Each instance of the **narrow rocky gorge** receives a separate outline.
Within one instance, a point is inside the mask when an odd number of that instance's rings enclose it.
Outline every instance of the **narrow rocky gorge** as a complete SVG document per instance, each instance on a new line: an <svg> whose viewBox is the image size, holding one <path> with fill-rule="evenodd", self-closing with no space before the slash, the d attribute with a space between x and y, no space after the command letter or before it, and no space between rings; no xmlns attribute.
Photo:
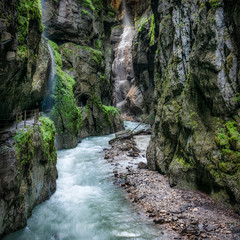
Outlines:
<svg viewBox="0 0 240 240"><path fill-rule="evenodd" d="M124 179L124 185L132 200L141 205L145 212L158 223L167 225L176 230L173 234L184 238L239 239L239 218L236 214L240 213L240 52L240 0L102 0L1 0L0 6L0 237L25 226L34 206L49 198L56 189L57 172L56 167L57 157L56 150L75 148L86 137L112 134L124 129L124 119L149 123L152 127L150 140L146 153L142 150L142 159L146 163L138 165L141 169L130 168L121 176L115 172L120 183ZM133 140L129 142L119 142L105 157L110 161L119 163L124 159L134 162L140 156ZM25 127L26 111L34 114L34 119L27 119L28 123ZM227 215L219 225L214 218L221 220L221 215ZM130 144L132 149L126 156L124 148L128 149ZM149 187L154 189L148 200ZM217 203L228 210L216 207ZM207 225L206 221L216 221ZM145 186L144 190L140 189L140 185ZM178 210L184 206L183 212Z"/></svg>
<svg viewBox="0 0 240 240"><path fill-rule="evenodd" d="M128 200L138 207L139 213L143 214L158 227L169 230L167 232L169 239L225 239L232 240L240 238L240 228L239 224L240 218L238 214L228 208L227 204L221 203L216 204L214 200L206 194L199 191L191 191L183 189L170 188L168 176L159 174L157 171L152 171L148 169L146 157L146 148L150 140L149 130L145 131L138 131L136 135L120 139L114 139L110 141L111 147L105 151L105 158L113 167L114 183L119 186L125 189L128 194Z"/></svg>
<svg viewBox="0 0 240 240"><path fill-rule="evenodd" d="M187 1L175 4L170 1L159 1L151 4L154 11L154 18L158 27L156 43L157 48L155 57L154 74L155 88L154 92L155 98L155 119L151 141L149 145L147 154L149 168L168 175L170 179L170 185L185 189L202 190L218 200L227 202L239 210L239 186L239 149L240 138L239 105L238 97L239 93L239 51L238 47L239 37L239 1Z"/></svg>
<svg viewBox="0 0 240 240"><path fill-rule="evenodd" d="M56 170L57 154L54 146L55 136L55 128L53 122L46 118L40 118L39 123L26 129L21 129L16 133L8 135L5 143L0 145L0 214L0 237L4 234L10 233L24 227L27 222L27 218L30 217L33 209L36 205L50 198L51 195L55 192L56 188L57 168Z"/></svg>

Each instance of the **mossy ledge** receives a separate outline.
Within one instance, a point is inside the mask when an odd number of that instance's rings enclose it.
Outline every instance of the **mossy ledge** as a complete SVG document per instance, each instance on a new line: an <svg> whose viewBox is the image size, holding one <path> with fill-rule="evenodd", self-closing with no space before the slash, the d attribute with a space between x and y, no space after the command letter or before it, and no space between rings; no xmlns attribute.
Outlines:
<svg viewBox="0 0 240 240"><path fill-rule="evenodd" d="M51 46L54 52L54 56L56 64L56 73L54 83L54 106L51 113L51 117L55 123L57 134L56 138L57 138L57 149L66 148L72 148L76 146L78 142L78 133L82 126L82 118L79 106L77 106L73 91L73 88L75 84L75 80L68 74L62 70L62 58L57 44L51 41L50 42Z"/></svg>
<svg viewBox="0 0 240 240"><path fill-rule="evenodd" d="M55 192L56 188L57 169L56 168L57 157L56 150L54 146L55 136L55 128L53 122L48 118L42 118L42 116L37 124L17 130L13 137L9 137L7 141L0 146L0 165L2 166L0 178L1 205L0 228L0 236L13 232L26 226L27 220L35 206L45 200L49 199L51 195Z"/></svg>
<svg viewBox="0 0 240 240"><path fill-rule="evenodd" d="M56 130L53 122L48 118L44 117L40 117L39 120L39 124L38 124L17 130L14 137L14 146L18 163L19 172L30 165L32 160L34 156L38 150L35 142L37 141L41 151L41 156L40 163L48 163L54 169L56 165L57 157L56 150L54 145L55 139Z"/></svg>

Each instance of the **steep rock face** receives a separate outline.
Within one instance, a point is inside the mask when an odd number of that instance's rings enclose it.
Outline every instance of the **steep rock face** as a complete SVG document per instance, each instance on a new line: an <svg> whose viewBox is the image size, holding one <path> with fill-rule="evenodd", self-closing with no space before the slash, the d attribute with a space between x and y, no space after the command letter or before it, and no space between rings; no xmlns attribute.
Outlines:
<svg viewBox="0 0 240 240"><path fill-rule="evenodd" d="M136 31L137 33L134 39L132 52L133 54L133 64L136 82L136 85L142 95L142 114L145 114L141 117L145 119L147 115L149 117L145 120L151 123L153 122L153 103L154 81L154 59L156 50L155 39L155 21L154 16L150 8L146 8L146 11L142 15L138 16L135 22Z"/></svg>
<svg viewBox="0 0 240 240"><path fill-rule="evenodd" d="M134 120L139 121L143 113L146 113L146 106L148 106L143 96L149 95L149 92L145 91L141 85L139 79L140 71L133 65L137 65L136 60L143 53L143 58L149 54L146 50L145 43L139 45L139 52L136 47L138 44L137 40L139 36L140 31L135 31L133 20L139 19L138 15L142 14L143 10L148 3L136 1L129 1L125 0L120 3L112 1L113 6L118 10L118 16L121 21L122 25L117 25L112 29L111 42L114 48L114 59L112 69L112 79L114 87L113 96L113 103L119 108L124 119L129 120ZM137 30L142 28L141 21L135 21ZM145 24L147 14L151 11L146 10L142 17ZM146 35L142 34L142 41L145 42ZM148 76L144 76L146 77L145 82L149 85L149 81ZM144 65L150 64L149 61ZM145 47L140 50L143 46Z"/></svg>
<svg viewBox="0 0 240 240"><path fill-rule="evenodd" d="M237 43L239 39L239 1L181 1L175 2L167 0L151 3L157 28L157 49L155 59L155 94L155 121L152 138L147 153L149 168L170 175L170 185L188 189L200 189L221 200L232 203L239 209L240 199L240 186L239 182L240 172L239 160L240 144L239 76L239 49Z"/></svg>
<svg viewBox="0 0 240 240"><path fill-rule="evenodd" d="M155 22L153 13L148 1L125 0L127 1L112 1L112 5L121 13L119 18L123 20L123 27L124 25L124 20L123 13L127 13L130 23L134 18L135 27L135 31L127 36L123 36L127 33L126 28L118 26L114 27L112 33L111 40L114 47L115 56L113 68L117 72L121 72L121 62L125 62L126 70L131 69L125 81L121 80L120 85L115 83L116 78L122 77L120 73L118 77L113 70L113 80L116 90L113 97L115 99L120 99L115 104L119 106L125 119L134 119L138 121L143 120L147 122L153 123L153 103L154 81L154 60L156 48L155 41L155 31L158 31L155 27ZM124 42L124 37L133 43L128 44L131 49L130 51L126 45L123 52L124 57L119 57L121 48ZM134 37L132 41L132 34ZM125 6L126 10L123 10ZM130 59L127 62L126 59Z"/></svg>
<svg viewBox="0 0 240 240"><path fill-rule="evenodd" d="M26 109L30 109L35 106L36 102L40 101L46 90L45 86L44 77L48 71L49 56L45 41L41 39L42 28L41 21L41 12L40 3L38 0L30 1L3 0L0 4L0 37L1 41L0 56L0 114L5 114L4 118L7 118L13 113ZM42 59L45 63L39 63Z"/></svg>
<svg viewBox="0 0 240 240"><path fill-rule="evenodd" d="M137 18L140 16L142 16L147 9L150 9L149 2L145 0L127 0L127 3L128 5L131 9L134 17Z"/></svg>
<svg viewBox="0 0 240 240"><path fill-rule="evenodd" d="M35 205L40 203L49 198L56 188L56 182L57 174L56 165L57 155L54 147L55 133L55 129L53 124L49 119L41 118L39 124L25 129L18 130L15 136L8 139L0 148L0 220L0 236L14 231L25 226L28 218L31 214L32 210Z"/></svg>
<svg viewBox="0 0 240 240"><path fill-rule="evenodd" d="M119 112L113 108L110 108L102 104L104 103L108 105L111 103L111 83L107 74L107 60L105 57L104 52L87 46L83 46L72 43L65 43L60 48L61 53L63 60L63 70L71 75L75 81L74 93L77 103L81 110L82 116L82 126L78 136L81 138L94 135L109 134L121 130L123 126Z"/></svg>
<svg viewBox="0 0 240 240"><path fill-rule="evenodd" d="M46 30L45 34L52 40L58 44L55 48L55 58L57 66L57 79L55 86L55 99L57 97L53 111L53 118L57 126L59 148L65 148L74 147L81 138L91 135L97 135L106 134L121 130L123 127L123 123L117 110L108 107L105 105L111 105L112 85L110 78L111 76L112 52L111 46L108 40L111 32L111 27L115 22L115 12L111 7L109 3L105 1L85 1L70 0L66 1L45 1L43 5L44 13L43 21L46 26ZM66 79L65 84L69 92L67 101L72 104L65 104L64 111L60 102L65 101L63 85L59 79ZM71 113L71 108L76 109ZM64 114L63 112L69 112L69 114Z"/></svg>
<svg viewBox="0 0 240 240"><path fill-rule="evenodd" d="M141 16L146 10L146 9L150 8L149 3L148 1L144 0L127 0L125 1L127 5L131 11L132 16L135 18ZM123 2L123 0L111 0L111 6L120 13L119 15L121 15L120 11L121 10L121 6Z"/></svg>
<svg viewBox="0 0 240 240"><path fill-rule="evenodd" d="M43 2L43 6L44 12L43 17L43 21L46 26L45 32L48 38L55 42L59 43L68 42L72 42L81 45L92 46L95 40L98 41L98 39L103 33L103 23L107 24L108 22L112 20L111 17L114 16L114 12L106 15L103 14L103 9L109 7L109 1L89 1L85 0L81 1L73 0L68 0L52 1L48 0Z"/></svg>
<svg viewBox="0 0 240 240"><path fill-rule="evenodd" d="M112 67L112 79L114 87L113 96L113 102L120 110L122 115L126 119L135 117L142 113L142 98L139 98L139 96L143 96L141 94L135 86L135 80L133 68L132 53L131 54L132 45L132 41L135 34L134 27L130 26L123 26L119 25L113 28L111 37L111 41L114 45L114 59Z"/></svg>

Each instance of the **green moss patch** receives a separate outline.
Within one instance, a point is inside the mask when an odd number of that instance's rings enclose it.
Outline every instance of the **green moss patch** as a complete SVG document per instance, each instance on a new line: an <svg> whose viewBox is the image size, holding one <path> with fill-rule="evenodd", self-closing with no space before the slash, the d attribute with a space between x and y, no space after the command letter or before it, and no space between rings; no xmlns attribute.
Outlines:
<svg viewBox="0 0 240 240"><path fill-rule="evenodd" d="M103 59L103 55L101 51L87 46L79 46L81 45L77 46L81 49L85 50L86 51L90 52L90 56L93 61L98 65L100 65Z"/></svg>
<svg viewBox="0 0 240 240"><path fill-rule="evenodd" d="M153 46L155 42L155 23L154 14L152 14L151 19L151 25L149 33L150 37L150 46Z"/></svg>
<svg viewBox="0 0 240 240"><path fill-rule="evenodd" d="M155 22L155 18L153 13L150 17L145 17L139 18L139 19L135 21L135 26L137 29L138 34L142 35L145 34L146 34L146 30L148 32L149 42L150 47L154 46L155 42L155 26L156 28Z"/></svg>
<svg viewBox="0 0 240 240"><path fill-rule="evenodd" d="M120 116L120 111L119 109L112 106L110 106L102 105L103 110L105 114L106 115L111 118L113 117Z"/></svg>
<svg viewBox="0 0 240 240"><path fill-rule="evenodd" d="M225 123L217 123L222 125L218 129L217 134L216 141L221 150L222 156L215 163L215 167L217 167L217 172L223 179L223 175L226 174L232 176L237 175L240 171L240 133L238 127L237 122L233 120L230 120Z"/></svg>
<svg viewBox="0 0 240 240"><path fill-rule="evenodd" d="M136 24L138 25L139 23L138 32L139 33L141 33L142 32L145 27L146 29L146 26L148 22L148 18L142 18L138 20Z"/></svg>
<svg viewBox="0 0 240 240"><path fill-rule="evenodd" d="M41 116L39 120L40 124L40 128L42 141L41 140L44 157L46 159L53 165L55 166L57 157L56 156L56 151L54 146L56 129L55 128L53 121L52 121L48 118L42 117Z"/></svg>
<svg viewBox="0 0 240 240"><path fill-rule="evenodd" d="M58 67L58 71L55 78L54 97L55 103L52 112L52 116L59 134L67 133L68 134L72 134L76 136L82 125L81 118L81 113L79 108L77 107L73 92L73 87L75 83L74 79L64 72Z"/></svg>
<svg viewBox="0 0 240 240"><path fill-rule="evenodd" d="M19 47L18 48L19 57L27 57L28 55L23 53L26 53L27 38L29 30L29 25L31 21L36 23L38 27L39 32L41 33L43 29L41 22L41 4L40 0L19 0L19 2L17 8L18 31L18 43Z"/></svg>
<svg viewBox="0 0 240 240"><path fill-rule="evenodd" d="M69 75L66 72L62 71L62 61L61 56L58 45L54 42L50 42L52 48L54 52L54 56L56 64L56 74L54 84L54 106L51 113L57 130L57 134L65 134L72 135L76 137L82 125L82 121L81 112L77 106L75 98L73 92L73 88L75 84L75 80Z"/></svg>
<svg viewBox="0 0 240 240"><path fill-rule="evenodd" d="M59 47L55 42L51 41L49 41L49 42L54 53L54 58L56 65L60 68L62 68L62 60L61 55L59 51Z"/></svg>
<svg viewBox="0 0 240 240"><path fill-rule="evenodd" d="M226 122L224 126L224 127L218 129L218 133L217 138L216 140L219 146L223 149L233 150L238 151L240 152L240 133L237 127L237 123L233 120L229 120L231 121Z"/></svg>
<svg viewBox="0 0 240 240"><path fill-rule="evenodd" d="M188 160L188 161L181 157L177 157L175 160L177 164L178 163L185 171L189 171L188 170L193 168L194 167L194 163L192 161Z"/></svg>
<svg viewBox="0 0 240 240"><path fill-rule="evenodd" d="M16 155L20 168L24 167L25 165L29 165L34 158L35 151L39 151L39 150L43 153L41 161L50 163L53 166L55 166L57 157L56 156L56 150L54 146L55 136L55 128L53 122L48 118L39 117L39 125L29 126L31 127L24 128L17 130L15 136L14 135ZM39 140L40 142L40 150L39 147Z"/></svg>
<svg viewBox="0 0 240 240"><path fill-rule="evenodd" d="M99 115L98 115L96 120L97 128L96 130L98 134L102 134L103 129L105 128L109 128L109 126L113 129L114 118L120 116L120 111L119 109L112 106L109 106L103 105L101 100L99 96L97 97L93 97L91 100L93 107L96 106L99 112Z"/></svg>
<svg viewBox="0 0 240 240"><path fill-rule="evenodd" d="M15 142L15 147L17 159L21 167L25 165L25 164L29 164L34 154L33 135L33 127L27 127L29 128L21 129L16 131L16 135L14 136Z"/></svg>
<svg viewBox="0 0 240 240"><path fill-rule="evenodd" d="M95 9L95 8L91 0L77 0L80 1L83 5L83 6L87 8L92 10L94 13Z"/></svg>

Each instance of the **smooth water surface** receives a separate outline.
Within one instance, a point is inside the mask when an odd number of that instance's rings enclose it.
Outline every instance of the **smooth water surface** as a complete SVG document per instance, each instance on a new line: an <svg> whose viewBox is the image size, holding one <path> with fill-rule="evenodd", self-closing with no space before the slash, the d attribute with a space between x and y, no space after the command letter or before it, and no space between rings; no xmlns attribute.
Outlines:
<svg viewBox="0 0 240 240"><path fill-rule="evenodd" d="M47 201L37 206L34 210L32 216L28 220L28 224L26 228L13 234L7 236L4 240L86 240L104 240L127 239L166 239L166 237L159 237L158 230L151 225L141 219L134 211L133 207L128 201L124 199L125 193L118 187L112 184L112 166L104 160L103 148L109 147L108 142L114 135L99 137L92 137L84 139L76 148L69 150L64 150L58 151L58 161L57 165L59 176L57 183L57 189L54 195ZM137 123L127 123L129 128L134 128Z"/></svg>

